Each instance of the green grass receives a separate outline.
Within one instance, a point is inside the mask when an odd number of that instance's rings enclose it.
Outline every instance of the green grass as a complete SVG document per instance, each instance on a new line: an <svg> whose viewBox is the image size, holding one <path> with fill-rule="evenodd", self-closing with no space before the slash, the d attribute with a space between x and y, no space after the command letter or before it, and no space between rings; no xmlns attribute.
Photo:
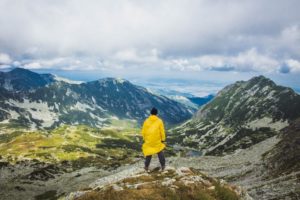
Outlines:
<svg viewBox="0 0 300 200"><path fill-rule="evenodd" d="M48 162L52 163L64 161L74 161L80 159L92 159L97 157L100 161L102 156L103 160L109 156L117 160L127 159L126 155L136 156L140 152L140 148L136 138L138 129L130 128L120 130L112 129L104 129L92 128L84 125L74 126L63 125L51 131L33 131L29 132L25 130L14 131L8 134L0 135L0 154L3 158L12 163L25 159L36 159L44 162Z"/></svg>

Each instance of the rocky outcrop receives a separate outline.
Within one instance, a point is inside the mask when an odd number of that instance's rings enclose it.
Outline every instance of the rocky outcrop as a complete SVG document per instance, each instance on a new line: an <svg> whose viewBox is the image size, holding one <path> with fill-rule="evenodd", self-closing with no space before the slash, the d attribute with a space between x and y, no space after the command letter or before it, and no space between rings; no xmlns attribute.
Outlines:
<svg viewBox="0 0 300 200"><path fill-rule="evenodd" d="M69 200L86 200L90 199L123 200L131 200L146 199L150 200L193 199L218 199L227 200L244 199L252 199L239 187L227 184L224 180L219 180L207 176L199 171L192 168L183 167L177 168L169 167L161 173L157 167L149 173L138 170L132 173L134 171L129 171L127 176L121 176L113 175L100 179L89 186L91 187L84 190L71 193L64 199Z"/></svg>

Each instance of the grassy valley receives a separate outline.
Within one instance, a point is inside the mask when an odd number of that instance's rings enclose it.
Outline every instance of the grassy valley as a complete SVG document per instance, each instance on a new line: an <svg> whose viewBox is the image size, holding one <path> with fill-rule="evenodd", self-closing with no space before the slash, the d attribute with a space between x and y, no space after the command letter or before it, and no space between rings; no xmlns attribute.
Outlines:
<svg viewBox="0 0 300 200"><path fill-rule="evenodd" d="M140 147L139 138L139 129L132 127L120 129L112 128L93 128L83 125L74 126L64 125L49 131L41 130L29 131L21 129L8 130L0 135L0 154L4 160L13 164L19 161L26 160L36 160L48 163L57 163L65 161L71 161L76 162L81 159L98 160L102 160L102 164L103 166L117 160L126 160L128 161L138 156Z"/></svg>

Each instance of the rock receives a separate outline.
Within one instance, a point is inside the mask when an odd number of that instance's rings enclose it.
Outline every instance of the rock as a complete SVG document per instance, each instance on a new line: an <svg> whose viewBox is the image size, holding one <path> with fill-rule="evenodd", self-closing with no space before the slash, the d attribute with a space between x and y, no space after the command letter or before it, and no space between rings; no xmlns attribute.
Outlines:
<svg viewBox="0 0 300 200"><path fill-rule="evenodd" d="M114 179L110 179L107 177L102 178L102 180L97 180L95 183L91 184L93 189L81 191L85 193L73 193L67 197L68 200L74 200L78 197L81 197L78 199L120 199L120 195L122 195L122 199L128 199L135 200L144 199L146 194L151 199L162 199L169 200L174 199L175 196L179 195L184 199L197 199L200 191L205 194L200 194L213 199L220 200L216 197L219 191L214 188L221 187L221 191L224 192L234 199L240 199L239 192L235 192L234 187L229 186L226 182L222 182L223 186L219 185L219 181L215 181L214 179L200 173L199 171L185 167L177 168L169 168L162 172L157 171L153 171L147 174L142 171L136 170L133 174L131 169L130 171L121 173L121 174L125 175L121 178L116 175Z"/></svg>
<svg viewBox="0 0 300 200"><path fill-rule="evenodd" d="M19 186L15 186L15 189L19 191L25 191L25 189L23 187Z"/></svg>
<svg viewBox="0 0 300 200"><path fill-rule="evenodd" d="M66 200L73 200L78 198L84 195L85 194L87 193L84 191L75 191L77 192L73 192L68 195L65 199Z"/></svg>
<svg viewBox="0 0 300 200"><path fill-rule="evenodd" d="M193 174L193 173L189 168L185 167L181 167L177 169L176 172L179 176L185 176L183 175Z"/></svg>
<svg viewBox="0 0 300 200"><path fill-rule="evenodd" d="M8 166L10 164L8 162L0 161L0 169Z"/></svg>
<svg viewBox="0 0 300 200"><path fill-rule="evenodd" d="M163 182L160 184L163 186L171 186L176 180L177 179L171 178L165 178Z"/></svg>
<svg viewBox="0 0 300 200"><path fill-rule="evenodd" d="M53 165L47 165L47 166L40 168L35 169L35 170L28 174L24 176L23 175L23 179L36 180L47 181L47 180L55 178L56 173L57 174L62 174L61 169Z"/></svg>
<svg viewBox="0 0 300 200"><path fill-rule="evenodd" d="M212 186L207 189L209 190L215 190L215 186Z"/></svg>
<svg viewBox="0 0 300 200"><path fill-rule="evenodd" d="M113 184L112 187L115 191L122 191L123 189L123 188L116 184Z"/></svg>

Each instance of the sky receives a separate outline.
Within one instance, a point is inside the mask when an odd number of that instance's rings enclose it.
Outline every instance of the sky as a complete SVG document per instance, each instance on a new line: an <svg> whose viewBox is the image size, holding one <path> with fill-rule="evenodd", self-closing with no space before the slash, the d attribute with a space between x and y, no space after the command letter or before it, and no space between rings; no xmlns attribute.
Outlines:
<svg viewBox="0 0 300 200"><path fill-rule="evenodd" d="M291 87L300 92L300 0L294 0L151 0L117 0L113 1L93 0L0 0L0 70L6 70L16 67L21 67L39 72L49 72L64 76L71 79L87 81L105 77L121 77L142 85L158 85L172 89L190 90L202 95L216 92L227 84L239 80L245 80L257 75L264 75L273 79L276 83Z"/></svg>

